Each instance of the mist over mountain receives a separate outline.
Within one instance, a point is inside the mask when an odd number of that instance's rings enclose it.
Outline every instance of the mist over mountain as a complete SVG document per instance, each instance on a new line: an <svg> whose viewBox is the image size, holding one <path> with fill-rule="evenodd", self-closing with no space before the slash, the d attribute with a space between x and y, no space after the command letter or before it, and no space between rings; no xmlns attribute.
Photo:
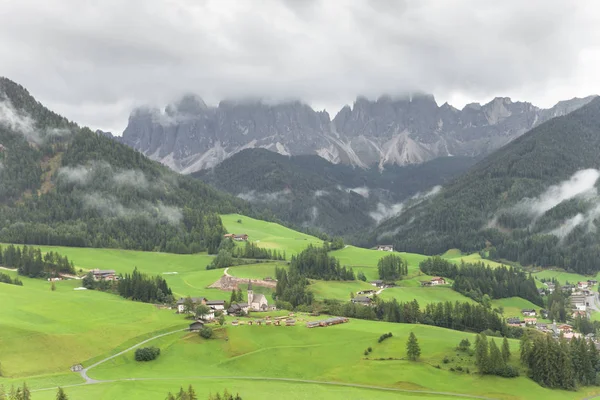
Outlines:
<svg viewBox="0 0 600 400"><path fill-rule="evenodd" d="M365 235L369 229L398 213L411 197L424 195L440 185L444 185L474 164L476 159L465 157L444 157L417 165L403 166L391 166L380 172L378 168L362 169L342 164L334 164L316 155L286 156L263 149L244 149L211 169L197 172L192 175L217 188L226 191L259 207L268 208L279 219L293 225L316 228L330 234L354 237Z"/></svg>
<svg viewBox="0 0 600 400"><path fill-rule="evenodd" d="M392 241L399 249L430 254L440 253L450 248L459 248L465 251L487 250L492 258L517 261L525 265L534 264L566 268L583 273L593 273L600 269L597 261L600 257L600 199L598 192L600 180L600 98L595 99L567 115L549 120L484 159L463 175L442 189L438 194L380 225L371 241Z"/></svg>
<svg viewBox="0 0 600 400"><path fill-rule="evenodd" d="M231 212L252 213L248 204L240 199L217 191L197 180L177 173L112 139L110 134L90 131L49 110L33 98L25 88L5 78L0 78L0 185L0 242L86 247L106 247L187 253L206 250L215 252L225 231L217 214Z"/></svg>
<svg viewBox="0 0 600 400"><path fill-rule="evenodd" d="M346 105L332 120L327 112L319 112L298 101L275 104L268 104L259 100L245 101L223 101L216 107L209 107L199 96L187 95L162 109L154 108L138 108L131 113L128 125L119 140L179 172L189 173L213 167L239 151L250 148L263 148L285 155L317 155L333 163L365 168L376 167L382 170L388 166L417 164L440 157L455 156L476 157L486 155L510 142L532 128L554 117L563 115L589 102L594 96L560 102L550 109L541 109L527 102L514 102L507 98L497 98L486 104L471 103L459 110L446 103L439 107L432 95L414 94L400 97L383 96L374 101L361 97L357 98L352 107Z"/></svg>

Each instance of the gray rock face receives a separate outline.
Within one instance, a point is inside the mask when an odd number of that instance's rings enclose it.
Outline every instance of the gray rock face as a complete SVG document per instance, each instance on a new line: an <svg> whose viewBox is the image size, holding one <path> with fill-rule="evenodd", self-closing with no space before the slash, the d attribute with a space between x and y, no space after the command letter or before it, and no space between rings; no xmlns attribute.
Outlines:
<svg viewBox="0 0 600 400"><path fill-rule="evenodd" d="M327 112L317 112L307 105L297 101L270 105L260 101L223 101L216 107L208 107L198 96L186 95L164 109L140 108L133 111L126 129L119 140L182 173L189 173L213 167L225 159L246 148L264 148L286 155L316 154L334 163L344 163L362 167L377 165L382 168L389 164L405 165L419 163L439 157L452 155L471 156L484 155L506 144L537 125L551 118L566 114L588 103L594 96L560 102L550 109L540 109L527 102L513 102L508 98L497 98L484 105L472 103L459 110L447 104L438 107L432 95L417 94L409 97L395 97L383 96L374 102L359 96L352 107L346 106L331 120Z"/></svg>

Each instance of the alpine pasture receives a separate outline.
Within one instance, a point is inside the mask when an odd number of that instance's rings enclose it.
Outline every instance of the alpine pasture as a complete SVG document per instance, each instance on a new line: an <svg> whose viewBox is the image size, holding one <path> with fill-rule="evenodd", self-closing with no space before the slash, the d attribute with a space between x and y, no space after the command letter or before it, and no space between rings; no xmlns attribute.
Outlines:
<svg viewBox="0 0 600 400"><path fill-rule="evenodd" d="M189 320L171 310L127 300L115 295L88 290L74 290L82 284L79 280L58 281L54 292L47 281L23 278L23 287L0 283L0 384L7 386L25 381L33 390L33 400L55 399L57 385L63 386L71 399L163 399L167 392L192 384L201 399L224 389L239 393L244 399L275 398L298 399L321 398L334 399L446 399L481 397L495 399L581 399L595 393L593 388L570 392L544 389L524 376L512 379L476 375L473 357L456 351L459 342L467 337L474 344L474 334L429 326L356 320L325 328L305 328L306 320L322 318L296 313L296 326L233 326L230 316L223 327L214 325L214 338L204 340L196 333L181 331L152 340L149 344L162 348L158 359L145 363L135 362L133 350L103 362L108 357L155 336L187 327ZM82 272L94 268L113 269L120 273L129 273L136 267L144 273L164 276L176 297L188 296L228 300L230 293L207 287L222 276L224 270L205 270L213 257L205 254L183 255L104 249L42 247L43 252L51 250L69 257ZM286 251L288 258L310 244L321 245L321 240L278 225L238 215L224 215L223 220L228 232L249 234L249 240L261 246ZM385 289L378 295L387 300L410 301L416 298L421 306L434 301L471 301L448 287L421 287L420 281L431 278L419 272L418 263L427 257L417 254L395 253L409 260L409 275L397 287ZM342 264L364 272L368 280L377 279L377 261L389 253L348 246L332 253ZM350 293L373 288L368 282L312 281L310 287L317 299L350 300ZM231 266L227 273L235 277L259 279L274 275L275 267L286 267L286 261ZM421 358L415 362L406 360L406 340L410 332L415 332L421 347ZM100 383L86 384L78 373L68 371L71 366L79 363L87 367L102 362L88 371L88 377ZM524 305L519 299L506 299L493 304L505 307L505 315ZM511 340L512 364L518 365L518 341ZM456 262L467 256L451 253L443 256ZM389 331L394 335L380 344L376 339ZM271 303L270 290L264 290ZM263 317L257 313L250 318Z"/></svg>

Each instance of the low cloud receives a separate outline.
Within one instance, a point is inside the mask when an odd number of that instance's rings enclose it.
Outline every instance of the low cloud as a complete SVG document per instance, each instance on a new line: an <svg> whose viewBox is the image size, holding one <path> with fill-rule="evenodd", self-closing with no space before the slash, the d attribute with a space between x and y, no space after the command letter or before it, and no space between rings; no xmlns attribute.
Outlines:
<svg viewBox="0 0 600 400"><path fill-rule="evenodd" d="M438 185L424 193L418 192L409 199L403 202L390 205L387 205L383 203L378 203L376 210L369 213L370 217L374 219L377 224L396 216L400 215L404 210L412 207L438 194L441 190L442 186Z"/></svg>
<svg viewBox="0 0 600 400"><path fill-rule="evenodd" d="M113 181L119 186L128 186L137 187L145 189L149 187L148 181L144 173L138 170L124 170L116 173L113 177Z"/></svg>
<svg viewBox="0 0 600 400"><path fill-rule="evenodd" d="M352 188L348 190L349 192L351 191L356 193L362 196L363 197L368 198L370 194L370 190L368 187L362 186L364 187L360 187Z"/></svg>
<svg viewBox="0 0 600 400"><path fill-rule="evenodd" d="M589 232L596 232L596 227L595 222L600 216L600 198L599 203L594 207L585 213L579 213L573 217L567 220L559 227L549 232L551 234L558 237L562 240L568 236L578 227L582 226Z"/></svg>
<svg viewBox="0 0 600 400"><path fill-rule="evenodd" d="M288 200L288 196L292 193L290 189L284 189L286 190L276 192L264 193L257 192L253 190L251 191L238 194L237 197L246 201L253 203L264 203L283 202Z"/></svg>
<svg viewBox="0 0 600 400"><path fill-rule="evenodd" d="M63 167L58 170L58 179L79 185L86 185L90 181L92 173L92 169L88 167L81 166L75 167Z"/></svg>
<svg viewBox="0 0 600 400"><path fill-rule="evenodd" d="M82 165L74 167L63 167L58 170L58 176L60 180L80 186L85 186L91 183L95 177L108 177L112 186L117 187L122 187L126 186L135 187L141 189L146 189L150 187L148 180L143 172L139 170L116 170L109 164L105 162L94 162L85 166ZM160 181L155 184L159 185Z"/></svg>
<svg viewBox="0 0 600 400"><path fill-rule="evenodd" d="M111 195L107 195L97 192L82 195L84 207L98 211L103 217L112 218L121 218L125 219L136 218L144 218L150 221L165 222L173 225L177 225L182 221L183 215L180 208L168 206L162 204L154 205L148 202L144 202L135 208L125 206L115 197Z"/></svg>
<svg viewBox="0 0 600 400"><path fill-rule="evenodd" d="M329 193L328 191L322 190L316 190L314 193L314 197L317 198L328 195Z"/></svg>
<svg viewBox="0 0 600 400"><path fill-rule="evenodd" d="M524 212L536 218L541 216L564 201L579 197L593 197L597 196L597 192L596 183L600 177L600 171L595 169L584 169L576 172L571 178L556 185L551 186L537 198L527 198L518 203L514 208L515 211Z"/></svg>

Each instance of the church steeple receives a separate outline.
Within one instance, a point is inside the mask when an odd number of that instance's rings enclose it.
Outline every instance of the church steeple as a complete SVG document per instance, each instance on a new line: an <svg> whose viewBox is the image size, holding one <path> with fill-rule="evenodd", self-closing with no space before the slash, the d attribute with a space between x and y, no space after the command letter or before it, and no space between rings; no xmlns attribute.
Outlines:
<svg viewBox="0 0 600 400"><path fill-rule="evenodd" d="M248 304L251 308L252 305L253 299L253 292L252 283L250 279L249 278L248 285L247 294L248 300Z"/></svg>

